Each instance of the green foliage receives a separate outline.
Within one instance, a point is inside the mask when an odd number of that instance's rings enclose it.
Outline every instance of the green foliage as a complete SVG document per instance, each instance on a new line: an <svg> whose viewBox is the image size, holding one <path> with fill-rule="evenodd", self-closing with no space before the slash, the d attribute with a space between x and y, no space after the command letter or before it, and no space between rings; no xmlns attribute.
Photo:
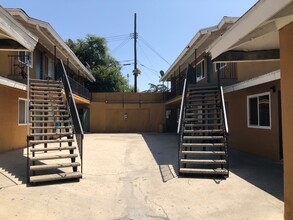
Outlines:
<svg viewBox="0 0 293 220"><path fill-rule="evenodd" d="M118 61L114 58L108 54L108 50L105 39L97 36L92 35L88 35L83 39L78 39L74 43L70 38L66 42L67 44L72 50L84 65L89 68L96 80L96 82L87 82L86 87L92 92L119 92L128 91L129 89L127 86L127 80L122 76L121 71L121 67Z"/></svg>
<svg viewBox="0 0 293 220"><path fill-rule="evenodd" d="M147 90L143 92L148 93L159 93L163 92L168 91L167 85L166 87L164 84L160 84L156 85L151 83L149 83L150 88Z"/></svg>

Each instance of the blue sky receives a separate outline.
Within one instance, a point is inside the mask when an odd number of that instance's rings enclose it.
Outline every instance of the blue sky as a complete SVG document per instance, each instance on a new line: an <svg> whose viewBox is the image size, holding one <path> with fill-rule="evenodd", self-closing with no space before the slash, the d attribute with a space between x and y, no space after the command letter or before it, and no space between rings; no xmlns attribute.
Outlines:
<svg viewBox="0 0 293 220"><path fill-rule="evenodd" d="M133 32L133 25L134 13L137 13L137 21L138 43L137 47L138 55L138 68L142 71L138 78L138 90L142 91L148 88L148 83L159 84L159 70L166 71L196 33L200 29L216 25L221 20L223 16L232 16L236 17L241 16L258 1L256 0L208 0L204 1L196 0L122 0L85 0L87 1L76 0L1 0L1 6L9 8L22 8L31 17L49 22L64 40L70 38L73 40L80 38L84 38L86 34L94 34L108 39L108 46L110 54L123 64L133 64L133 40L128 37ZM133 77L132 73L133 67L129 65L122 68L122 74L126 77L129 73L129 83L133 86Z"/></svg>

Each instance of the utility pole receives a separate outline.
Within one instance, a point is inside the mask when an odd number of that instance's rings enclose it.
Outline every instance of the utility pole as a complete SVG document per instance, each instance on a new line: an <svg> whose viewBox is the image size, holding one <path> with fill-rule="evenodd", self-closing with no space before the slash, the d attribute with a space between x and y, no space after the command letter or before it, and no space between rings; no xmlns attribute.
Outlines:
<svg viewBox="0 0 293 220"><path fill-rule="evenodd" d="M134 92L137 93L137 77L138 73L137 64L137 47L136 49L137 43L137 39L136 24L136 12L134 15L134 68L133 72L134 76Z"/></svg>

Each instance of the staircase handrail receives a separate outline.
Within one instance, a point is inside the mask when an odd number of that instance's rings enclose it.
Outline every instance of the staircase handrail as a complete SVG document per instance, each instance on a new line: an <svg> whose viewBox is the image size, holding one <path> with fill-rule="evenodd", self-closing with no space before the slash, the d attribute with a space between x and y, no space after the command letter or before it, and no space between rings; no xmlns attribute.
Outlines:
<svg viewBox="0 0 293 220"><path fill-rule="evenodd" d="M225 127L225 130L227 134L229 133L228 122L227 117L225 104L224 97L223 87L221 86L220 85L221 94L221 98L222 102L220 103L222 103L223 115Z"/></svg>
<svg viewBox="0 0 293 220"><path fill-rule="evenodd" d="M57 73L59 78L60 77L61 79L63 84L66 97L67 103L69 107L70 111L73 121L74 133L76 137L77 144L80 152L81 162L81 171L82 173L83 165L83 142L84 134L80 119L78 113L78 112L75 101L74 100L72 91L66 71L62 59L58 64Z"/></svg>
<svg viewBox="0 0 293 220"><path fill-rule="evenodd" d="M184 81L184 85L183 87L181 103L179 119L178 121L177 134L180 134L182 128L183 118L183 113L185 108L186 102L187 89L189 82L189 74L191 66L189 65L187 65L186 73Z"/></svg>

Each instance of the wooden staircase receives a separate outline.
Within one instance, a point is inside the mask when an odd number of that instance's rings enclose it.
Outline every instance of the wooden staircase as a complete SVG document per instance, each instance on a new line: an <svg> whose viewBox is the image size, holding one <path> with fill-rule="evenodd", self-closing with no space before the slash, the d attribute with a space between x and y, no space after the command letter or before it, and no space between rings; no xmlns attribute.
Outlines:
<svg viewBox="0 0 293 220"><path fill-rule="evenodd" d="M183 110L182 127L180 135L179 164L179 175L188 174L199 175L203 176L218 175L228 176L228 160L227 141L222 104L222 94L220 88L217 86L201 86L194 84L190 84L187 89L185 105L185 110Z"/></svg>
<svg viewBox="0 0 293 220"><path fill-rule="evenodd" d="M75 140L73 134L74 133L72 118L63 91L63 85L61 81L43 80L30 80L29 92L30 96L30 101L29 105L30 113L30 122L28 138L28 183L35 183L53 181L68 179L78 179L82 177L81 172L77 171L80 165L78 148L74 146Z"/></svg>

